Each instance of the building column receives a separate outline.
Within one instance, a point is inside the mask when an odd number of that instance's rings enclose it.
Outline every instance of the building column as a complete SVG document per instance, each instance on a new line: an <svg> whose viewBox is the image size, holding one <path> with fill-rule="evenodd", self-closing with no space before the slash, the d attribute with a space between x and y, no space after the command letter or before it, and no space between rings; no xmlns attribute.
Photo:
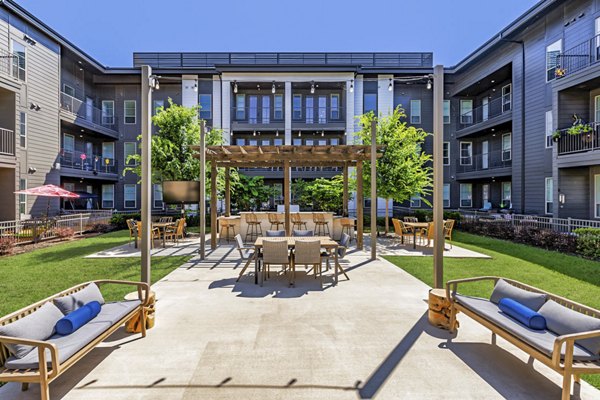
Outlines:
<svg viewBox="0 0 600 400"><path fill-rule="evenodd" d="M378 116L386 117L392 114L394 107L393 75L389 74L378 75L378 94L377 98L378 106ZM392 79L392 89L390 92L389 87L390 79Z"/></svg>
<svg viewBox="0 0 600 400"><path fill-rule="evenodd" d="M182 105L186 107L193 107L198 105L198 75L182 75Z"/></svg>
<svg viewBox="0 0 600 400"><path fill-rule="evenodd" d="M222 112L221 121L221 128L223 132L224 143L227 145L231 144L231 135L232 133L230 128L231 120L231 95L232 91L230 82L224 79L221 84L221 108Z"/></svg>
<svg viewBox="0 0 600 400"><path fill-rule="evenodd" d="M364 105L363 102L363 90L364 86L363 81L363 75L356 75L354 82L354 112L355 116L359 116L363 114ZM358 119L354 118L354 132L358 132L362 128L360 128ZM354 143L355 135L352 135L352 143Z"/></svg>
<svg viewBox="0 0 600 400"><path fill-rule="evenodd" d="M285 145L292 145L292 83L289 81L285 81L285 91L284 108L285 106L284 118L285 142L284 140Z"/></svg>
<svg viewBox="0 0 600 400"><path fill-rule="evenodd" d="M212 100L212 122L213 128L218 129L222 129L222 122L221 118L222 116L221 93L221 86L220 79L218 75L213 75Z"/></svg>

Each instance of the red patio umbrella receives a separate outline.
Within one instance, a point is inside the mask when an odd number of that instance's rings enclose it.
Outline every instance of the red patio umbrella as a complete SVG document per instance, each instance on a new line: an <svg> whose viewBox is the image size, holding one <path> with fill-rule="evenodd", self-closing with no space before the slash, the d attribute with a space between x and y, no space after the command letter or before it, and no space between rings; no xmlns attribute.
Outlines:
<svg viewBox="0 0 600 400"><path fill-rule="evenodd" d="M71 198L77 198L81 197L77 194L66 190L62 188L55 185L50 184L33 188L21 190L14 192L16 194L22 194L38 196L46 197ZM47 213L46 217L48 218L50 203L50 199L48 199Z"/></svg>

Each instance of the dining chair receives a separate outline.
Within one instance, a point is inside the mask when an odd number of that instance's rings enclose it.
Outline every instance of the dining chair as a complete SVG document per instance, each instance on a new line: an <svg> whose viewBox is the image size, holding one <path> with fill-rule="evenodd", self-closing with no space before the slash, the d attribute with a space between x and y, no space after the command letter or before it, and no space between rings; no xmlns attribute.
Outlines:
<svg viewBox="0 0 600 400"><path fill-rule="evenodd" d="M130 246L132 241L136 239L137 233L137 228L135 220L131 219L127 219L126 221L129 231L129 240L128 245Z"/></svg>
<svg viewBox="0 0 600 400"><path fill-rule="evenodd" d="M277 213L268 213L268 218L270 225L270 229L273 230L279 230L280 226L282 226L286 224L279 218L279 214ZM272 228L275 227L275 229Z"/></svg>
<svg viewBox="0 0 600 400"><path fill-rule="evenodd" d="M173 217L165 216L161 217L160 217L158 221L160 223L168 223L173 222Z"/></svg>
<svg viewBox="0 0 600 400"><path fill-rule="evenodd" d="M157 228L152 228L151 231L151 239L150 244L152 249L154 246L154 240L159 239L160 239L160 230ZM136 228L138 239L139 240L141 240L142 236L142 222L137 220L136 224Z"/></svg>
<svg viewBox="0 0 600 400"><path fill-rule="evenodd" d="M293 230L292 235L292 236L297 237L311 237L315 236L314 233L314 231L310 230Z"/></svg>
<svg viewBox="0 0 600 400"><path fill-rule="evenodd" d="M315 279L319 276L321 288L323 284L322 279L322 268L321 245L319 240L303 239L305 240L296 240L295 245L292 262L290 283L293 285L295 282L295 266L300 265L311 266L314 272Z"/></svg>
<svg viewBox="0 0 600 400"><path fill-rule="evenodd" d="M270 240L263 240L262 253L262 261L263 265L262 274L262 282L270 277L270 265L282 265L284 273L287 267L291 267L292 262L288 248L288 240L278 240L272 239Z"/></svg>
<svg viewBox="0 0 600 400"><path fill-rule="evenodd" d="M425 239L427 239L427 243L426 246L429 246L431 242L434 238L434 224L433 222L429 222L427 228L422 229L419 233L420 238L422 244Z"/></svg>
<svg viewBox="0 0 600 400"><path fill-rule="evenodd" d="M236 242L236 248L239 252L241 259L246 261L236 281L236 282L240 280L246 270L254 258L254 251L255 251L254 247L246 246L244 245L241 234L237 234L234 238Z"/></svg>
<svg viewBox="0 0 600 400"><path fill-rule="evenodd" d="M174 242L178 243L179 238L180 239L184 239L185 222L185 218L181 218L177 220L176 219L175 226L170 226L166 227L165 234L165 239L172 238Z"/></svg>
<svg viewBox="0 0 600 400"><path fill-rule="evenodd" d="M455 221L454 219L449 219L444 222L444 238L446 241L447 239L450 244L450 248L452 248L452 234Z"/></svg>
<svg viewBox="0 0 600 400"><path fill-rule="evenodd" d="M351 242L353 238L355 233L355 220L351 218L346 218L346 217L340 219L340 224L342 228L342 232L340 233L347 233L350 237Z"/></svg>
<svg viewBox="0 0 600 400"><path fill-rule="evenodd" d="M337 249L338 255L338 260L343 259L345 256L350 245L351 239L350 235L343 233ZM330 267L330 262L332 258L335 258L333 251L323 251L321 257L326 259L326 266L328 270ZM349 278L344 269L339 265L336 267L339 268L346 278L349 280Z"/></svg>
<svg viewBox="0 0 600 400"><path fill-rule="evenodd" d="M395 233L396 236L400 238L401 244L405 244L404 243L405 236L410 242L410 240L413 236L413 231L409 229L408 228L404 223L404 222L398 219L394 218L393 217L392 221Z"/></svg>
<svg viewBox="0 0 600 400"><path fill-rule="evenodd" d="M304 229L306 230L307 229L307 225L305 221L303 221L300 213L292 213L291 216L292 226L293 224L292 228Z"/></svg>
<svg viewBox="0 0 600 400"><path fill-rule="evenodd" d="M286 235L286 234L285 230L267 230L266 232L265 230L266 237L285 237Z"/></svg>
<svg viewBox="0 0 600 400"><path fill-rule="evenodd" d="M315 225L315 229L317 237L318 236L325 236L325 235L329 236L330 232L329 228L328 221L325 220L325 215L322 213L313 213L313 221Z"/></svg>

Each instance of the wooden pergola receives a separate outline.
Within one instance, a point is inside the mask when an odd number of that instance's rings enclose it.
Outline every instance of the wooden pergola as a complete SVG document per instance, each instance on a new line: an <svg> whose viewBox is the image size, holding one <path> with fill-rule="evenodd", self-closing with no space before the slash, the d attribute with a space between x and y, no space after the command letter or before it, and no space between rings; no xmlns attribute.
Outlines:
<svg viewBox="0 0 600 400"><path fill-rule="evenodd" d="M364 202L363 183L363 162L370 161L372 157L381 158L384 146L355 145L309 146L300 145L266 146L247 146L230 145L226 146L207 146L205 154L206 161L210 162L211 170L211 248L215 249L217 245L217 190L216 186L217 168L225 168L225 215L230 216L231 207L230 190L230 168L256 168L279 167L283 168L284 185L285 229L288 235L291 235L290 201L291 167L343 167L343 212L346 217L348 213L349 192L348 187L349 167L356 167L357 185L357 196L356 200L357 214L357 245L358 249L363 249L363 206ZM192 146L198 153L196 158L202 158L200 152L201 146Z"/></svg>

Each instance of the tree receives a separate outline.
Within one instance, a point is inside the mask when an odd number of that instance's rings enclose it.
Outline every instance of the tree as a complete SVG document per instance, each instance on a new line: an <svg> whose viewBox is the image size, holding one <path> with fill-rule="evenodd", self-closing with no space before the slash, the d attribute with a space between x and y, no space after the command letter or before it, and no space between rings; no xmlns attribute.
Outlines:
<svg viewBox="0 0 600 400"><path fill-rule="evenodd" d="M300 195L301 203L307 205L312 205L312 210L318 210L336 212L341 214L343 207L343 175L337 175L330 179L322 178L315 179L314 181L306 183ZM349 191L352 190L350 183L349 184Z"/></svg>
<svg viewBox="0 0 600 400"><path fill-rule="evenodd" d="M433 182L432 177L431 156L422 150L422 145L429 134L422 129L407 125L405 111L399 105L391 115L377 119L376 144L385 146L384 154L378 159L376 164L377 194L386 200L386 212L385 233L389 231L388 216L389 212L388 205L390 199L399 202L409 201L414 196L420 196L426 204L430 204L425 197L430 194ZM358 136L366 143L371 143L371 122L376 116L371 112L360 116L360 122L361 130ZM370 162L366 162L363 175L367 186L370 185ZM372 205L376 206L376 202L372 198Z"/></svg>
<svg viewBox="0 0 600 400"><path fill-rule="evenodd" d="M232 182L231 189L232 193L231 200L234 205L240 210L251 210L260 209L263 203L267 202L274 193L273 187L265 184L263 177L259 176L250 177L245 175L239 174L236 180Z"/></svg>

